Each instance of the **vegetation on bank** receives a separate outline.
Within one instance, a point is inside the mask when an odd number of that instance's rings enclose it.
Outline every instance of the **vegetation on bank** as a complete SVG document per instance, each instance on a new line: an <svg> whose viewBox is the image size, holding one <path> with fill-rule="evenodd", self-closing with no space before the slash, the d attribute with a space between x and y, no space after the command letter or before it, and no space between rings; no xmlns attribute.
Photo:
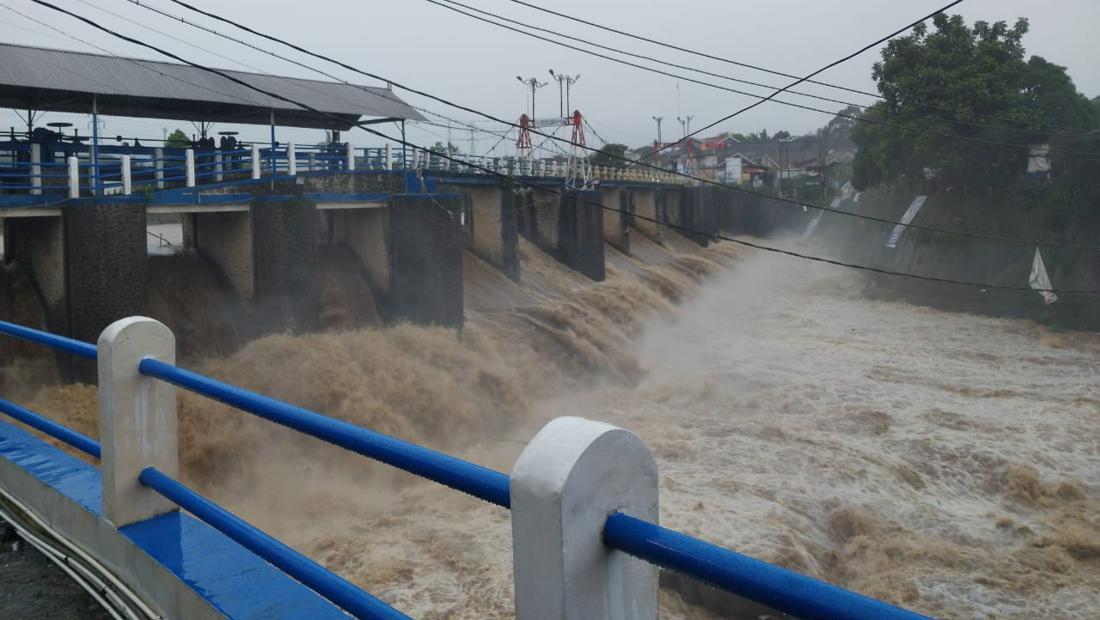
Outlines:
<svg viewBox="0 0 1100 620"><path fill-rule="evenodd" d="M895 183L924 186L925 191L994 197L997 203L1022 215L1021 222L1051 231L1063 231L1100 224L1095 202L1100 186L1100 99L1091 101L1079 92L1064 68L1035 55L1027 57L1022 40L1028 29L1028 20L1021 18L1013 25L977 21L970 27L960 15L934 17L932 30L922 24L909 35L889 42L872 74L884 100L864 110L864 118L881 123L859 123L851 128L851 137L858 147L852 181L857 189Z"/></svg>

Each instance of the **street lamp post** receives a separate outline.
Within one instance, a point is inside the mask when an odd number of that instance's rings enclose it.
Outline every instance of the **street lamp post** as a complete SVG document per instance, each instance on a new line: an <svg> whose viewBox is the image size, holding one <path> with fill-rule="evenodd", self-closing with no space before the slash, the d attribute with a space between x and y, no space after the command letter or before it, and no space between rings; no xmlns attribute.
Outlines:
<svg viewBox="0 0 1100 620"><path fill-rule="evenodd" d="M536 118L535 98L536 90L547 85L545 82L539 82L536 78L532 77L526 80L519 76L515 78L520 82L530 87L531 93L531 114L532 122L534 122Z"/></svg>

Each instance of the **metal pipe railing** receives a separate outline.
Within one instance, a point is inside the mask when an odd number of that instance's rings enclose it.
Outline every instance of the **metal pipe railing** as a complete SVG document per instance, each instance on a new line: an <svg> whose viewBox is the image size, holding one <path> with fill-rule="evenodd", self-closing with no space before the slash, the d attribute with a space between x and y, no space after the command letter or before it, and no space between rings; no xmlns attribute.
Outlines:
<svg viewBox="0 0 1100 620"><path fill-rule="evenodd" d="M139 481L209 525L356 617L384 620L405 620L410 618L380 600L202 496L176 480L151 467L140 472Z"/></svg>
<svg viewBox="0 0 1100 620"><path fill-rule="evenodd" d="M616 512L607 518L603 531L603 540L608 546L649 562L661 568L674 571L796 617L807 619L844 619L919 620L927 617L892 605L733 551L622 513Z"/></svg>
<svg viewBox="0 0 1100 620"><path fill-rule="evenodd" d="M101 458L101 448L100 443L80 433L46 418L30 410L0 398L0 412L26 425L85 453L97 459Z"/></svg>
<svg viewBox="0 0 1100 620"><path fill-rule="evenodd" d="M97 356L96 346L77 340L26 327L5 321L0 321L0 333L34 343L43 345L87 359L95 360Z"/></svg>
<svg viewBox="0 0 1100 620"><path fill-rule="evenodd" d="M488 502L505 507L510 505L508 476L500 472L345 422L188 371L152 358L145 358L139 364L139 372L224 403L257 416L463 492Z"/></svg>

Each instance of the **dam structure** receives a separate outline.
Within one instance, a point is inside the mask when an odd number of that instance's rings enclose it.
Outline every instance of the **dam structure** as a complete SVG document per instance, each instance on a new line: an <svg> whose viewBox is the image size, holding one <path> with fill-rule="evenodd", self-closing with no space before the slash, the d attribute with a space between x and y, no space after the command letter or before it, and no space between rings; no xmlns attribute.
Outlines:
<svg viewBox="0 0 1100 620"><path fill-rule="evenodd" d="M522 618L656 618L659 571L671 571L757 605L801 617L917 618L917 614L663 527L658 522L658 473L655 459L641 439L620 427L570 416L553 419L529 442L508 474L194 372L177 363L177 337L164 323L141 315L148 277L150 224L161 221L178 227L181 248L201 256L254 320L252 335L317 329L319 244L334 244L352 256L370 289L382 322L461 327L465 319L463 253L468 251L513 281L523 280L519 251L529 242L590 283L607 278L606 247L630 256L633 239L657 244L673 233L705 247L732 215L730 192L683 183L680 177L649 169L591 167L587 162L453 157L401 143L366 149L334 140L320 146L280 143L278 127L347 131L356 126L418 120L418 112L384 88L370 92L337 84L241 73L238 77L299 98L309 91L310 113L178 65L3 45L0 49L0 105L24 109L228 123L270 124L272 140L263 144L204 136L191 146L105 144L97 129L90 141L36 128L0 143L0 222L3 226L3 262L23 270L45 318L40 326L0 322L0 335L52 350L66 378L98 385L98 441L0 396L0 511L51 558L59 557L104 605L134 618L403 618L403 613L181 483L177 392L190 392L412 474L510 511L516 610ZM142 76L138 79L88 79L86 75ZM60 73L48 69L61 64L75 69Z"/></svg>

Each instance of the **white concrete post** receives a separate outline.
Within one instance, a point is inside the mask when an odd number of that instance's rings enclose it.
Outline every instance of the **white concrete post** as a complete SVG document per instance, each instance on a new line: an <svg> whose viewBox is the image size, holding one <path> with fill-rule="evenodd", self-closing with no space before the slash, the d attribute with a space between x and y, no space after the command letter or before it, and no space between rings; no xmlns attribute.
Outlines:
<svg viewBox="0 0 1100 620"><path fill-rule="evenodd" d="M392 158L391 157L391 145L388 143L385 144L383 163L383 168L390 171Z"/></svg>
<svg viewBox="0 0 1100 620"><path fill-rule="evenodd" d="M356 168L356 161L355 150L352 144L349 142L346 146L347 170L350 171L354 171Z"/></svg>
<svg viewBox="0 0 1100 620"><path fill-rule="evenodd" d="M195 153L193 149L185 149L185 165L186 187L195 187L196 183L195 170Z"/></svg>
<svg viewBox="0 0 1100 620"><path fill-rule="evenodd" d="M262 162L260 156L260 148L258 144L251 144L251 178L254 180L260 179Z"/></svg>
<svg viewBox="0 0 1100 620"><path fill-rule="evenodd" d="M311 172L317 169L316 164L316 153L310 152L308 156L308 164L307 162L308 170Z"/></svg>
<svg viewBox="0 0 1100 620"><path fill-rule="evenodd" d="M220 183L224 181L224 173L223 156L222 152L219 151L215 153L215 178L216 182Z"/></svg>
<svg viewBox="0 0 1100 620"><path fill-rule="evenodd" d="M79 159L75 156L70 156L68 159L68 168L69 198L79 198L80 192Z"/></svg>
<svg viewBox="0 0 1100 620"><path fill-rule="evenodd" d="M121 155L121 172L123 191L123 195L132 195L132 180L131 155Z"/></svg>
<svg viewBox="0 0 1100 620"><path fill-rule="evenodd" d="M288 143L287 148L288 174L291 176L296 176L297 172L297 166L296 149L294 143Z"/></svg>
<svg viewBox="0 0 1100 620"><path fill-rule="evenodd" d="M171 331L159 321L144 317L130 317L113 322L102 333L97 342L100 419L102 498L103 514L110 522L119 527L178 509L174 504L140 483L138 477L143 469L152 466L168 476L179 477L176 397L176 388L170 384L140 375L137 364L144 358L149 357L175 364L175 339Z"/></svg>
<svg viewBox="0 0 1100 620"><path fill-rule="evenodd" d="M155 170L155 180L157 189L164 189L164 152L162 148L154 148Z"/></svg>
<svg viewBox="0 0 1100 620"><path fill-rule="evenodd" d="M31 192L32 195L40 195L42 192L42 179L41 156L41 144L33 143L30 150L31 164L31 183L32 187Z"/></svg>
<svg viewBox="0 0 1100 620"><path fill-rule="evenodd" d="M658 516L658 471L652 454L634 434L610 425L575 417L562 417L549 422L533 439L517 460L511 475L511 499L516 613L520 619L657 619L658 570L652 565L606 547L601 537L606 518L615 510L656 523Z"/></svg>

